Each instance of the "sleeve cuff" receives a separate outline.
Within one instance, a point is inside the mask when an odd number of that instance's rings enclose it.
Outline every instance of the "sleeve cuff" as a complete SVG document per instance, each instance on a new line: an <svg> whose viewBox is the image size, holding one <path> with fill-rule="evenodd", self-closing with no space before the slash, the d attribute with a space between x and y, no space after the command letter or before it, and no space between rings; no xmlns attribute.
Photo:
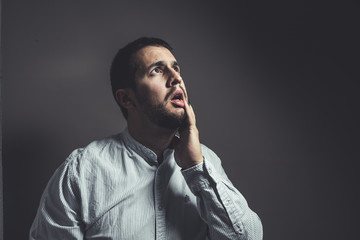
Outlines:
<svg viewBox="0 0 360 240"><path fill-rule="evenodd" d="M201 190L210 188L211 184L215 184L220 181L220 179L215 169L210 162L206 161L205 157L203 162L192 167L181 171L191 191L196 195L201 191Z"/></svg>

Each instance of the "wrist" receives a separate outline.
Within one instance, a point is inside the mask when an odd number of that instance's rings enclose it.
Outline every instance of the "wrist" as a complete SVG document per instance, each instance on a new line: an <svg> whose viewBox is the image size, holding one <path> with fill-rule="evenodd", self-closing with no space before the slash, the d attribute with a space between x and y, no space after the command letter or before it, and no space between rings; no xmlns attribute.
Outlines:
<svg viewBox="0 0 360 240"><path fill-rule="evenodd" d="M184 166L181 166L182 170L185 170L195 166L203 163L204 159L203 155L200 160L194 161L190 162L192 163L184 164Z"/></svg>

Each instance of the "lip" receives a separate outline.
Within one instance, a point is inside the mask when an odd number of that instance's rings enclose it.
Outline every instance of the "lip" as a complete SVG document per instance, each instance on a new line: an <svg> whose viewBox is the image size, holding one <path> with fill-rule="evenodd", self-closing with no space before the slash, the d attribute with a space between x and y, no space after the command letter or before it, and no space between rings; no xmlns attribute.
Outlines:
<svg viewBox="0 0 360 240"><path fill-rule="evenodd" d="M170 100L173 105L175 105L175 107L179 107L184 108L185 106L184 98L184 94L182 90L179 89L177 90L171 95ZM174 98L177 97L179 98Z"/></svg>

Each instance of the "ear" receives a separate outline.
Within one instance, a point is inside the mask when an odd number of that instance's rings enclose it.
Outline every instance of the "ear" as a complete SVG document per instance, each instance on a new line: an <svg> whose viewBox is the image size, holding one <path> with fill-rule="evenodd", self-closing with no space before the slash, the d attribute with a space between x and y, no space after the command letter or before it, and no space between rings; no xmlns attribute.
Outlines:
<svg viewBox="0 0 360 240"><path fill-rule="evenodd" d="M135 107L135 102L133 96L133 92L129 89L118 89L116 92L116 101L119 102L117 103L123 107L123 108L128 109Z"/></svg>

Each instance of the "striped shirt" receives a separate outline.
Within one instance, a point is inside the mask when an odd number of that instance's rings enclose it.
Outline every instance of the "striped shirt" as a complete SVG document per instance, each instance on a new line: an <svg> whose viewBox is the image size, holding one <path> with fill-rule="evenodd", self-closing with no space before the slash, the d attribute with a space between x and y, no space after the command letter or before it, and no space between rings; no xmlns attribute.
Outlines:
<svg viewBox="0 0 360 240"><path fill-rule="evenodd" d="M174 149L165 149L163 163L158 164L156 154L132 138L127 129L121 133L108 138L90 143L87 147L75 150L56 171L50 180L42 196L37 214L30 230L30 240L37 239L55 240L60 239L70 240L74 239L153 240L205 240L237 239L258 240L262 239L262 225L259 218L248 206L247 202L241 194L232 184L227 177L216 154L202 144L202 150L204 162L183 171L174 161Z"/></svg>

